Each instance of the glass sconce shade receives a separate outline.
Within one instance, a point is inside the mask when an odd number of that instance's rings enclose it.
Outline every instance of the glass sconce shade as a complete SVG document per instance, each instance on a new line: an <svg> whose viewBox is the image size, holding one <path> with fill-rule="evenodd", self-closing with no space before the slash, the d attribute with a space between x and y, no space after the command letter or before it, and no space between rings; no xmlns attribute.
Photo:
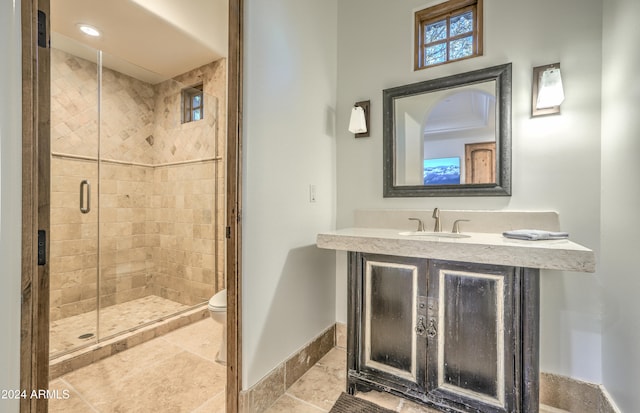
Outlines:
<svg viewBox="0 0 640 413"><path fill-rule="evenodd" d="M352 108L349 125L349 132L354 133L356 138L365 137L370 136L370 101L361 101L355 103L353 108Z"/></svg>
<svg viewBox="0 0 640 413"><path fill-rule="evenodd" d="M541 76L536 107L537 109L548 108L560 105L563 101L565 96L564 95L560 69L552 68L544 71Z"/></svg>
<svg viewBox="0 0 640 413"><path fill-rule="evenodd" d="M367 132L367 128L364 110L361 106L355 106L352 108L349 126L349 131L354 134L359 133L363 133Z"/></svg>
<svg viewBox="0 0 640 413"><path fill-rule="evenodd" d="M560 106L565 97L560 69L560 63L546 65L533 68L532 97L531 116L533 117L560 113Z"/></svg>

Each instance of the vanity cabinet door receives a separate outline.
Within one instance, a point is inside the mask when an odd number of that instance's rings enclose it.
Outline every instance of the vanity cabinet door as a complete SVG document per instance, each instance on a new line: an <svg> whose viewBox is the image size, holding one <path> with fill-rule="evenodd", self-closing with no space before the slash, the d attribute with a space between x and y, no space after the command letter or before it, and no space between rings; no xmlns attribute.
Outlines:
<svg viewBox="0 0 640 413"><path fill-rule="evenodd" d="M367 254L362 254L361 289L361 311L358 324L360 332L358 340L360 349L357 371L361 378L375 377L375 381L385 387L393 389L403 394L410 392L424 395L426 374L425 369L426 341L422 328L426 320L426 295L427 261L423 259Z"/></svg>
<svg viewBox="0 0 640 413"><path fill-rule="evenodd" d="M427 396L430 401L440 406L452 408L457 411L495 413L521 411L516 381L521 367L515 360L519 360L517 341L519 337L519 307L514 289L517 285L516 268L509 267L430 260L428 271L428 291L429 309L427 331L428 343L427 366Z"/></svg>

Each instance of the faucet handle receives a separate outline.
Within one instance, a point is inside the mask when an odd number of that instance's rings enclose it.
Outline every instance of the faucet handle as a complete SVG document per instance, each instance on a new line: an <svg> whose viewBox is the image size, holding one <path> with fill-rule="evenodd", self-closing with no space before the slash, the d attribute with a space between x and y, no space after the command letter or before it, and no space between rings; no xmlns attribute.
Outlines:
<svg viewBox="0 0 640 413"><path fill-rule="evenodd" d="M462 222L470 222L470 220L466 219L460 219L455 221L454 222L453 227L451 232L456 234L460 233L459 223Z"/></svg>
<svg viewBox="0 0 640 413"><path fill-rule="evenodd" d="M414 220L418 222L418 226L417 231L419 232L423 232L425 231L424 226L424 224L422 220L418 218L407 218L410 220Z"/></svg>
<svg viewBox="0 0 640 413"><path fill-rule="evenodd" d="M439 208L434 208L432 217L435 219L434 228L434 232L440 232L442 231L441 226L440 216L440 212Z"/></svg>

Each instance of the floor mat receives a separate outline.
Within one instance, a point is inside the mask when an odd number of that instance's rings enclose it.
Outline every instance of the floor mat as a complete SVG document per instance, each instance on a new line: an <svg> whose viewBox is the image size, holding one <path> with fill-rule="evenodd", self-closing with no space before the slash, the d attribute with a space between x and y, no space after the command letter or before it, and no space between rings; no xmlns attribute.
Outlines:
<svg viewBox="0 0 640 413"><path fill-rule="evenodd" d="M392 410L386 409L368 401L343 393L342 393L332 408L329 413L396 413Z"/></svg>

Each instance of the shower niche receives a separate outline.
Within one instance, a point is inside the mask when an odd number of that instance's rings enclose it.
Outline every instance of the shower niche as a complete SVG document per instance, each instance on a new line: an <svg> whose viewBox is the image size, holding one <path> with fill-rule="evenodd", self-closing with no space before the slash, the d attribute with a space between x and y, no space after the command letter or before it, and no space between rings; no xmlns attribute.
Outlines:
<svg viewBox="0 0 640 413"><path fill-rule="evenodd" d="M53 33L51 53L51 196L50 355L52 359L199 307L224 286L224 171L226 62L221 59L171 78L120 62L113 56ZM180 91L202 84L199 119L182 123L183 109Z"/></svg>

